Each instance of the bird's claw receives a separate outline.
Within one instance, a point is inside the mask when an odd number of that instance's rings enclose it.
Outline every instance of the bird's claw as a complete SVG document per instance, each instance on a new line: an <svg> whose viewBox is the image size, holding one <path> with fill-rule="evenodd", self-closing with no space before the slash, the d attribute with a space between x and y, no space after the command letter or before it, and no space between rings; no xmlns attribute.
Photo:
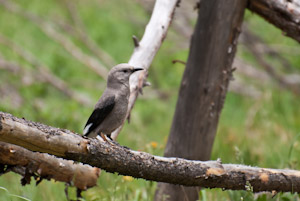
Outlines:
<svg viewBox="0 0 300 201"><path fill-rule="evenodd" d="M111 145L114 145L111 141L107 139L105 135L101 132L100 135L103 140Z"/></svg>

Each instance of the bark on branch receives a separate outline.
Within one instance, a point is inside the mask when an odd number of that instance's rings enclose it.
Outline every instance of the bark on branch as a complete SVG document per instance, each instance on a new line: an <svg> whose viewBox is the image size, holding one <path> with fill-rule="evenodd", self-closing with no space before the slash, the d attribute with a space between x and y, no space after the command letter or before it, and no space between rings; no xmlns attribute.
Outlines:
<svg viewBox="0 0 300 201"><path fill-rule="evenodd" d="M22 146L30 150L49 153L69 159L89 164L100 168L109 172L116 172L123 175L129 175L138 178L149 180L189 186L198 186L212 188L232 189L233 190L253 188L253 192L266 191L300 192L300 171L288 170L281 170L261 168L230 164L223 164L219 161L195 161L176 158L170 158L154 156L147 153L134 151L115 143L112 145L99 139L85 139L67 130L52 127L18 118L6 113L0 112L0 140L6 142Z"/></svg>
<svg viewBox="0 0 300 201"><path fill-rule="evenodd" d="M171 0L167 1L161 0L156 0L154 8L150 20L146 27L145 32L140 42L139 41L137 46L135 43L134 51L128 63L132 65L137 67L141 67L148 70L156 54L165 38L167 34L168 29L172 21L176 6L179 4L180 0ZM142 92L143 87L150 84L145 81L148 75L147 71L141 71L143 72L138 72L132 75L130 79L130 92L131 90L129 101L127 115L129 120L130 113L134 105L139 93ZM122 126L112 133L112 138L116 139L122 128Z"/></svg>
<svg viewBox="0 0 300 201"><path fill-rule="evenodd" d="M30 151L22 147L2 142L0 142L0 167L3 167L0 170L0 174L12 171L22 175L24 177L21 181L22 185L29 184L32 176L33 176L38 184L44 179L53 179L57 181L65 182L69 184L72 184L76 187L82 190L95 186L97 184L97 180L100 174L100 169L78 163L79 164L75 164L74 161L60 159L45 153L39 153Z"/></svg>
<svg viewBox="0 0 300 201"><path fill-rule="evenodd" d="M294 39L299 42L300 42L300 6L298 2L293 0L250 0L247 8L256 13L267 20L269 22L273 24L277 27L284 31L286 35Z"/></svg>

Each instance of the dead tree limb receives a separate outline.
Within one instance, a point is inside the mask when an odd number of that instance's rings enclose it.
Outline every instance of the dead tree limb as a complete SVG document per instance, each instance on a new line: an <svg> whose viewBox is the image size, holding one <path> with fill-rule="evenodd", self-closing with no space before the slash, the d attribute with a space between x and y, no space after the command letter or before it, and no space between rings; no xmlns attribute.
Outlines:
<svg viewBox="0 0 300 201"><path fill-rule="evenodd" d="M256 13L285 32L287 36L288 36L296 40L296 41L300 42L300 7L299 3L296 2L298 1L290 0L250 0L248 4L248 9Z"/></svg>
<svg viewBox="0 0 300 201"><path fill-rule="evenodd" d="M0 142L0 163L4 168L1 172L5 171L5 173L11 171L15 172L23 176L22 185L29 184L32 176L36 179L37 183L41 182L42 179L46 179L48 180L53 179L57 181L65 182L69 184L72 184L76 187L82 190L95 186L97 184L97 180L100 174L100 168L94 168L88 165L84 165L73 161L57 158L51 155L44 153L39 153L30 151L22 147L2 142Z"/></svg>
<svg viewBox="0 0 300 201"><path fill-rule="evenodd" d="M145 32L138 46L135 46L134 51L128 63L134 66L139 67L146 69L146 71L141 71L136 73L131 76L130 81L130 89L131 93L130 95L128 108L127 115L128 118L137 98L143 87L149 85L146 81L148 74L148 70L156 54L165 38L167 34L167 31L172 21L176 6L179 4L179 0L171 0L167 1L161 0L157 0L154 7L151 18L149 22L146 27ZM112 133L112 138L116 139L122 128L122 126Z"/></svg>
<svg viewBox="0 0 300 201"><path fill-rule="evenodd" d="M116 172L123 175L129 175L138 178L154 181L164 182L189 186L198 186L212 188L219 188L237 190L244 190L250 187L253 188L253 192L267 191L300 192L300 171L288 170L281 170L251 167L243 165L223 164L219 161L206 161L206 162L164 157L154 156L147 153L134 151L115 143L112 145L102 140L94 139L85 139L67 130L60 129L29 121L15 117L9 114L0 112L0 141L12 143L34 151L45 152L98 167L109 172Z"/></svg>

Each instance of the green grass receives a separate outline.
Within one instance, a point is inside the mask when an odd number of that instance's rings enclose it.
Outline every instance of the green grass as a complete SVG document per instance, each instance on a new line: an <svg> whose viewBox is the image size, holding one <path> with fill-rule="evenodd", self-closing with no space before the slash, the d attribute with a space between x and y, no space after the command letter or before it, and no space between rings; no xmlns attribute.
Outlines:
<svg viewBox="0 0 300 201"><path fill-rule="evenodd" d="M275 83L271 83L266 86L256 83L263 95L257 99L253 99L228 92L220 120L212 154L212 159L221 158L223 163L239 163L256 166L274 168L287 168L300 169L299 159L300 149L300 109L299 98L289 92L278 88ZM166 143L175 109L178 91L184 68L182 64L172 64L172 60L177 59L185 61L188 55L188 50L179 48L175 41L168 36L150 68L149 77L152 86L144 89L144 96L139 97L131 116L131 124L126 124L118 140L120 144L127 146L135 150L145 151L157 155L162 155ZM57 43L44 34L35 24L8 12L0 6L0 32L5 35L25 49L31 52L57 76L67 82L72 89L85 94L92 98L93 102L97 101L103 90L103 79L75 59ZM1 98L0 111L9 112L16 116L54 126L68 129L81 133L83 126L91 111L93 106L84 107L47 84L34 81L26 86L22 82L23 76L13 75L6 71L0 70L0 89L10 85L22 99L20 105L15 104L16 96ZM131 36L136 35L141 38L149 16L139 5L130 1L77 1L79 12L89 34L96 43L113 57L117 63L128 61L133 49ZM100 200L153 200L156 183L137 179L132 179L103 171L96 187L90 189L83 193L84 199L93 201ZM33 201L44 200L66 200L64 193L64 184L52 181L44 181L36 187L34 181L24 187L20 184L20 176L10 173L0 176L0 200L7 200L16 201L29 199ZM222 191L222 189L204 189L199 192L200 200L206 201L213 200L299 200L299 195L287 193L278 194L273 198L268 194L257 195L247 191ZM257 33L267 42L273 45L282 45L295 48L299 45L291 39L283 37L280 31L255 15L247 11L246 19L251 29ZM30 3L24 1L18 2L24 9L48 19L58 19L69 22L70 18L62 4L58 0L47 1L31 0ZM12 50L0 44L0 51L6 59L18 62L26 69L34 69L31 65L22 59ZM253 57L241 46L238 51L238 55L253 65L257 65ZM300 58L296 55L285 53L282 54L299 70ZM73 37L68 37L86 53L90 54L89 50L79 41ZM70 186L69 190L71 198L75 199L75 189Z"/></svg>

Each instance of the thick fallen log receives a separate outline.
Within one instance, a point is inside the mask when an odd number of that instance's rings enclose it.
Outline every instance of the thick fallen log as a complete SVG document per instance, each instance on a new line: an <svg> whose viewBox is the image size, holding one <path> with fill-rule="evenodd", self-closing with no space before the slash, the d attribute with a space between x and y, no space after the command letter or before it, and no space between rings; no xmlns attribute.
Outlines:
<svg viewBox="0 0 300 201"><path fill-rule="evenodd" d="M248 9L256 13L286 33L286 35L294 39L299 42L300 42L300 6L298 1L292 0L250 0L248 4Z"/></svg>
<svg viewBox="0 0 300 201"><path fill-rule="evenodd" d="M48 180L53 179L57 181L65 182L73 185L81 190L85 190L88 188L93 187L97 184L97 180L100 174L100 169L92 167L88 165L84 165L80 163L75 163L72 161L54 157L54 156L44 153L39 153L30 151L22 147L10 144L4 142L0 142L0 173L6 173L12 171L17 173L23 176L21 181L22 185L29 184L32 176L36 180L37 184L41 182L44 178Z"/></svg>
<svg viewBox="0 0 300 201"><path fill-rule="evenodd" d="M147 153L134 151L120 145L115 142L108 143L100 139L86 139L67 130L52 127L18 118L6 113L0 112L0 141L11 143L22 146L30 150L49 153L69 159L82 162L100 168L109 172L116 172L123 175L127 175L148 180L190 186L198 186L210 188L217 188L237 190L253 189L253 192L267 191L300 192L300 171L288 170L281 170L253 167L243 165L223 164L219 161L206 161L206 162L164 157L154 156Z"/></svg>

